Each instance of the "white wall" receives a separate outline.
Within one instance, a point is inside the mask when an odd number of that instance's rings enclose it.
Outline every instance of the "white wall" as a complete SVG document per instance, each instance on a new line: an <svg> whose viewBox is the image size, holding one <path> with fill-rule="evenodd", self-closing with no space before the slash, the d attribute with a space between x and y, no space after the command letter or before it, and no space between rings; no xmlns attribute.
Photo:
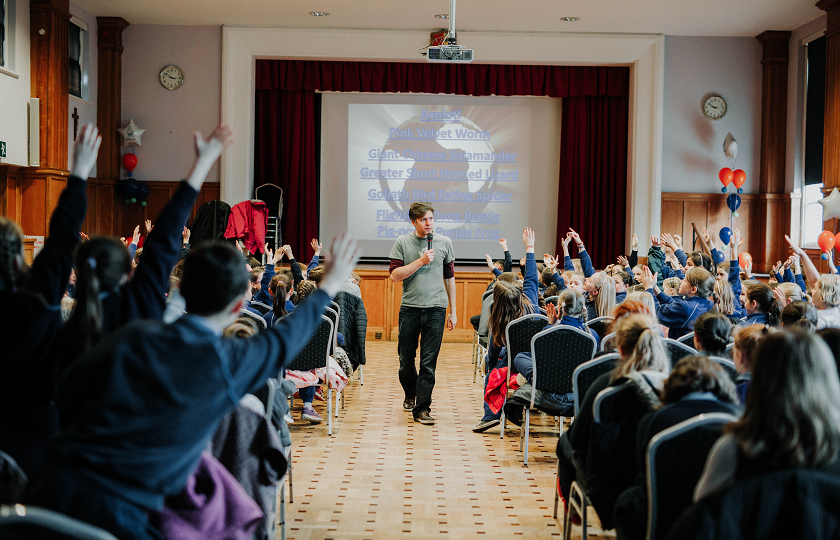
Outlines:
<svg viewBox="0 0 840 540"><path fill-rule="evenodd" d="M75 3L70 2L70 14L79 19L87 25L87 43L84 45L88 47L88 100L83 100L68 94L68 167L72 167L72 160L74 144L73 133L74 120L72 116L76 108L79 118L78 123L79 129L87 123L96 124L97 120L98 49L97 38L97 26L96 17ZM96 165L89 176L97 177Z"/></svg>
<svg viewBox="0 0 840 540"><path fill-rule="evenodd" d="M743 187L745 193L758 192L761 123L762 45L757 39L749 37L699 37L665 36L665 75L662 177L662 192L695 192L708 193L719 192L723 186L718 179L719 170L724 167L744 169L748 177ZM727 112L720 120L709 120L702 112L703 101L714 93L726 99ZM723 141L729 131L738 142L737 168L723 153Z"/></svg>
<svg viewBox="0 0 840 540"><path fill-rule="evenodd" d="M197 129L206 135L220 123L221 53L221 27L146 25L130 25L123 33L122 84L122 126L133 119L140 128L146 130L141 139L142 145L135 150L138 161L133 177L143 181L174 181L184 178L194 158L193 134ZM183 72L185 81L181 87L173 91L165 89L159 82L159 71L169 64L177 65ZM219 182L219 165L215 164L206 181ZM121 177L126 178L124 168Z"/></svg>
<svg viewBox="0 0 840 540"><path fill-rule="evenodd" d="M7 158L0 158L0 162L24 166L28 166L28 101L31 95L30 64L30 13L28 0L16 0L14 48L14 67L0 72L0 141L7 142Z"/></svg>

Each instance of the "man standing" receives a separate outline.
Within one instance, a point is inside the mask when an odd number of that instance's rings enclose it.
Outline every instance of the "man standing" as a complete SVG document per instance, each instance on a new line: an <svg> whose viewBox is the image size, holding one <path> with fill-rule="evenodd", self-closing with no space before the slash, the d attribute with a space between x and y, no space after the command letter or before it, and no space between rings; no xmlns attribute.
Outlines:
<svg viewBox="0 0 840 540"><path fill-rule="evenodd" d="M399 334L398 349L400 360L399 377L405 393L403 409L412 411L415 421L431 426L435 421L430 414L431 396L435 381L435 370L445 325L448 330L452 330L457 321L455 297L454 252L451 240L447 237L433 234L434 226L434 210L430 203L414 202L409 209L409 217L416 230L398 238L390 253L390 273L392 282L403 282L402 296L399 320ZM419 375L415 365L415 358L419 338L421 346ZM446 305L450 305L450 314L446 315Z"/></svg>

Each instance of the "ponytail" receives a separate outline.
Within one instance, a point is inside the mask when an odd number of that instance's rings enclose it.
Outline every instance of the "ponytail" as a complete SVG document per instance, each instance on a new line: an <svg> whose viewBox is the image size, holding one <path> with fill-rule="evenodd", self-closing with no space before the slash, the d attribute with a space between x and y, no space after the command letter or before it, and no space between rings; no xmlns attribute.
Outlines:
<svg viewBox="0 0 840 540"><path fill-rule="evenodd" d="M275 320L284 317L288 314L286 308L286 299L288 292L287 284L283 280L279 280L275 285L273 300L273 311Z"/></svg>
<svg viewBox="0 0 840 540"><path fill-rule="evenodd" d="M594 286L597 292L597 296L595 301L597 317L608 316L612 317L615 306L615 283L613 279L604 272L599 272L592 277Z"/></svg>
<svg viewBox="0 0 840 540"><path fill-rule="evenodd" d="M116 290L122 282L124 277L130 273L131 263L126 247L119 241L111 238L99 237L83 243L77 249L75 259L77 276L75 297L76 303L72 314L66 324L67 345L69 356L74 358L83 353L96 344L102 336L104 328L104 314L102 302L103 295Z"/></svg>
<svg viewBox="0 0 840 540"><path fill-rule="evenodd" d="M755 301L759 311L766 314L769 326L777 326L779 325L782 308L779 302L775 297L772 290L768 285L761 283L756 283L748 286L746 292L747 301Z"/></svg>
<svg viewBox="0 0 840 540"><path fill-rule="evenodd" d="M650 370L666 373L671 369L668 357L665 351L663 339L657 321L649 316L638 314L632 314L619 319L616 324L616 341L622 355L611 375L613 381L635 371Z"/></svg>

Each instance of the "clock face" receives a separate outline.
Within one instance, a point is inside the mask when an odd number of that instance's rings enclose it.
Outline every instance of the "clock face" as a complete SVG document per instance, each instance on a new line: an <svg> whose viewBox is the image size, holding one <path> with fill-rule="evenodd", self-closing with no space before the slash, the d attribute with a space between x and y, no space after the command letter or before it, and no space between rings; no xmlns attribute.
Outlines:
<svg viewBox="0 0 840 540"><path fill-rule="evenodd" d="M178 88L183 84L184 80L183 72L177 67L173 65L169 65L162 69L159 76L160 83L169 90L174 90Z"/></svg>
<svg viewBox="0 0 840 540"><path fill-rule="evenodd" d="M727 105L724 99L719 96L711 96L704 102L703 109L704 114L710 119L716 120L724 116L727 110Z"/></svg>

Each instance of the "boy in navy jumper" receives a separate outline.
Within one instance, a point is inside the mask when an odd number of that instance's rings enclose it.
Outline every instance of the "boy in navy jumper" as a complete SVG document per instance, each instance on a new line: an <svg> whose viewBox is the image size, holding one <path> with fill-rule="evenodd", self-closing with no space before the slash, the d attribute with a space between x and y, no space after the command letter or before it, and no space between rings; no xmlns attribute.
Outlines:
<svg viewBox="0 0 840 540"><path fill-rule="evenodd" d="M668 338L676 339L690 333L693 329L694 321L701 315L713 307L713 301L709 298L714 292L715 278L704 268L694 267L687 270L685 279L680 284L679 294L684 298L672 298L662 292L656 284L656 276L646 266L643 270L643 286L659 303L657 307L657 316L660 324L669 328Z"/></svg>
<svg viewBox="0 0 840 540"><path fill-rule="evenodd" d="M250 282L243 257L231 246L209 242L192 251L185 261L181 289L189 313L171 325L150 321L136 321L104 339L66 371L62 385L61 430L54 444L54 460L26 497L28 503L43 506L95 524L122 538L154 538L159 534L148 523L148 510L161 510L165 496L181 491L220 419L236 407L243 395L254 391L298 355L318 327L325 307L342 286L360 257L355 242L344 236L335 242L326 263L327 272L319 288L289 316L249 340L222 340L222 330L236 320Z"/></svg>

